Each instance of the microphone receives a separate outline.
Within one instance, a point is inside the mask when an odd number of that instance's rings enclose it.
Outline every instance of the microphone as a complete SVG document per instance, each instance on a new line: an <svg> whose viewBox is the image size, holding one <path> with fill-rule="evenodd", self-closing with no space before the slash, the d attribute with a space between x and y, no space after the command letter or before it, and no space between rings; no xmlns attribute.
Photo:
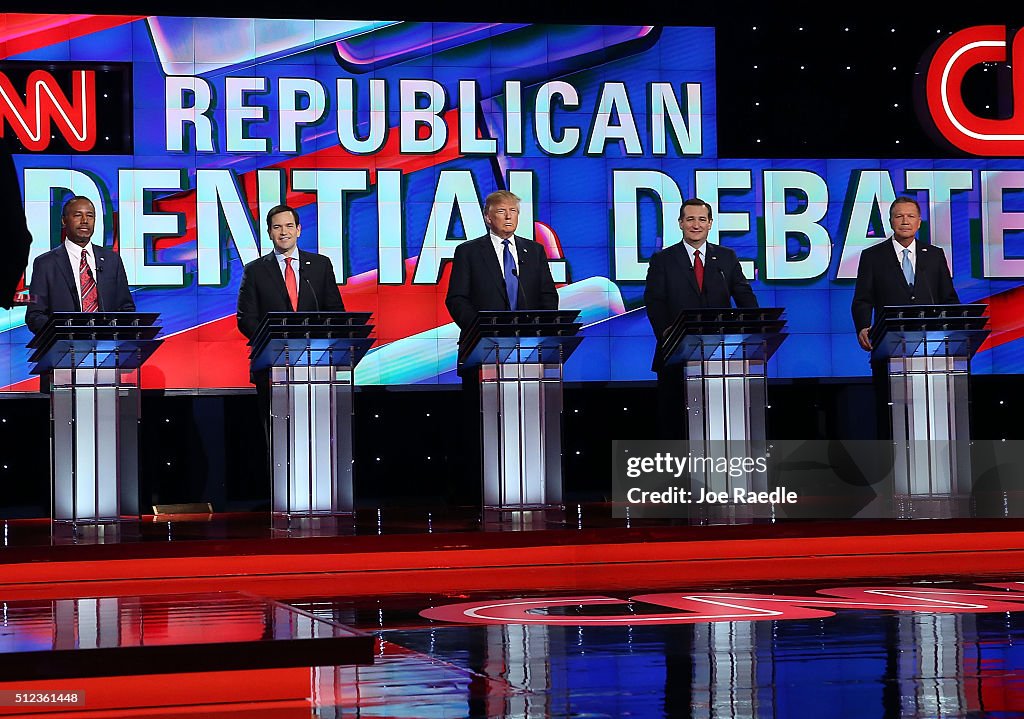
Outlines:
<svg viewBox="0 0 1024 719"><path fill-rule="evenodd" d="M517 278L518 280L519 276L518 269L514 267L513 266L512 272L513 276Z"/></svg>
<svg viewBox="0 0 1024 719"><path fill-rule="evenodd" d="M318 298L314 289L312 285L309 281L307 277L305 272L302 273L303 280L309 288L312 294L315 303L316 311L319 312L320 308Z"/></svg>

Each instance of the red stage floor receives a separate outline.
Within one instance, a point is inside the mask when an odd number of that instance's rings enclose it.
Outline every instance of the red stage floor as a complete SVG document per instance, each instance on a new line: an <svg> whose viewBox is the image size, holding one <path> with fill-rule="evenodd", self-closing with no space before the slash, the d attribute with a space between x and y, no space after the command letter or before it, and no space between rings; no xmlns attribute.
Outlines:
<svg viewBox="0 0 1024 719"><path fill-rule="evenodd" d="M217 672L198 674L186 660L176 667L157 662L114 677L0 682L0 713L27 712L10 700L9 691L85 691L85 704L28 707L52 716L670 716L812 716L829 706L828 716L1015 716L1024 709L1023 595L1015 581L1024 576L1024 520L860 521L691 526L682 522L613 520L607 507L597 505L482 522L475 512L371 511L321 531L274 532L265 514L147 520L122 529L117 542L90 536L52 538L46 521L0 522L0 654L45 647L11 619L24 604L88 607L113 602L160 605L171 595L244 596L281 603L321 622L377 634L373 666L346 665L340 654L335 666L316 666L326 655L311 651L303 667L301 654L272 669L226 661ZM226 643L239 634L232 624L204 628L204 642ZM79 610L73 642L87 642L105 629L84 627ZM183 687L178 693L156 690L170 683Z"/></svg>

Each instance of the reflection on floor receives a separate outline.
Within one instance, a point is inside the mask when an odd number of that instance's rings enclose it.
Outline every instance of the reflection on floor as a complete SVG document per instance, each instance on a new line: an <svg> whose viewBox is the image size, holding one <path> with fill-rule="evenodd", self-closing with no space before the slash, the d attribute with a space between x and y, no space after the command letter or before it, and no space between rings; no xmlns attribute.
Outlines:
<svg viewBox="0 0 1024 719"><path fill-rule="evenodd" d="M271 530L264 515L148 524L118 534L115 541L51 542L40 524L5 523L0 561L0 666L34 668L0 677L0 714L65 717L556 717L1024 717L1024 525L1015 521L928 521L691 527L670 523L623 526L596 512L543 519L518 528L452 516L354 521L349 530L304 537ZM123 655L104 669L39 680L49 652L120 646L158 651L177 624L170 602L187 620L174 654L126 668ZM348 664L343 650L301 649L308 627L338 627L317 637L373 635L373 664ZM271 645L286 639L273 664L254 665L256 645ZM84 702L69 703L70 694L84 694ZM111 606L128 609L112 620ZM242 607L240 625L229 609Z"/></svg>

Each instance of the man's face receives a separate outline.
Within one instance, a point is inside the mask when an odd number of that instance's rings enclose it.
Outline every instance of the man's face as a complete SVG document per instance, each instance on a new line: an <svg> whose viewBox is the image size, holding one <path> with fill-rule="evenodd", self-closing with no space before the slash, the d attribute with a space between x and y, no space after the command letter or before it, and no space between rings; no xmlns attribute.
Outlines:
<svg viewBox="0 0 1024 719"><path fill-rule="evenodd" d="M283 211L271 216L268 232L273 243L278 252L287 255L291 254L301 233L301 225L296 223L294 214L289 211Z"/></svg>
<svg viewBox="0 0 1024 719"><path fill-rule="evenodd" d="M900 244L907 245L913 240L921 225L921 219L916 206L911 203L897 203L891 206L890 215L890 223L895 238Z"/></svg>
<svg viewBox="0 0 1024 719"><path fill-rule="evenodd" d="M95 210L93 204L88 200L82 199L71 202L66 208L62 220L62 225L66 237L77 245L84 246L90 243L95 227Z"/></svg>
<svg viewBox="0 0 1024 719"><path fill-rule="evenodd" d="M679 222L679 226L683 233L684 240L692 246L698 247L705 242L712 226L712 221L708 215L708 209L702 205L688 205L683 208L683 212Z"/></svg>
<svg viewBox="0 0 1024 719"><path fill-rule="evenodd" d="M488 208L485 214L485 221L493 233L503 239L511 237L514 233L518 225L519 215L519 204L514 201L499 201Z"/></svg>

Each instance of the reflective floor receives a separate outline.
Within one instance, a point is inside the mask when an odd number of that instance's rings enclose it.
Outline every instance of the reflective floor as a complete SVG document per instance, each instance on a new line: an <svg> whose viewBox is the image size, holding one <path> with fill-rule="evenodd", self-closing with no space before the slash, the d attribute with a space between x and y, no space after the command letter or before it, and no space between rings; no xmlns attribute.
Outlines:
<svg viewBox="0 0 1024 719"><path fill-rule="evenodd" d="M852 609L833 605L823 596L819 608L794 612L795 618L762 617L759 621L691 621L677 624L645 622L666 609L647 603L617 604L614 609L570 604L553 608L536 605L534 616L568 620L562 625L505 623L470 625L422 618L417 608L441 604L442 597L414 597L368 604L333 599L295 603L322 617L330 617L366 629L377 628L379 639L375 666L348 670L359 690L336 698L328 716L609 717L1005 717L1024 716L1024 589L943 583L847 587L853 606L903 604L904 609ZM777 602L780 598L799 597L797 607L815 601L813 588L776 586L744 589L743 595ZM475 614L509 597L459 597L460 610L471 604ZM908 608L942 606L943 612ZM606 622L582 624L599 614ZM731 592L725 604L742 604Z"/></svg>
<svg viewBox="0 0 1024 719"><path fill-rule="evenodd" d="M44 524L6 523L0 558L0 716L105 717L207 717L277 719L308 717L965 717L1024 717L1024 523L1015 521L845 522L702 527L668 523L628 526L598 508L584 508L515 524L455 513L438 516L421 512L363 515L333 536L327 527L300 537L273 531L264 515L149 522L128 536L107 536L82 544L53 543ZM56 672L62 653L168 648L162 656L118 655L104 670ZM323 642L363 634L374 664ZM84 696L78 704L17 702L29 692L36 697Z"/></svg>

